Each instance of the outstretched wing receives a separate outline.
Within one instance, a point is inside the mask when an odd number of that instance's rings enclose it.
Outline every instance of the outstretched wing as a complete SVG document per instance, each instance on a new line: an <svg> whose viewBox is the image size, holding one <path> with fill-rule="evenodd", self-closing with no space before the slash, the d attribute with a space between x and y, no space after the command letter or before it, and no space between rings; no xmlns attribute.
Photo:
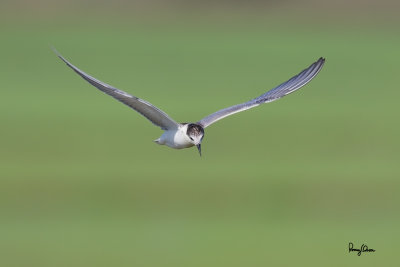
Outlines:
<svg viewBox="0 0 400 267"><path fill-rule="evenodd" d="M261 104L270 102L274 101L299 89L312 80L319 72L324 65L325 59L321 57L318 61L315 62L306 69L301 72L287 81L258 97L251 100L247 102L226 108L218 111L204 118L197 123L201 125L205 128L215 122L226 117L234 114L257 106Z"/></svg>
<svg viewBox="0 0 400 267"><path fill-rule="evenodd" d="M140 113L154 124L162 128L163 130L174 129L178 127L178 123L177 123L172 119L164 112L146 101L126 93L94 78L82 71L73 65L68 61L60 54L55 50L53 49L57 56L62 60L71 68L84 79L97 88L103 92L109 95L128 106Z"/></svg>

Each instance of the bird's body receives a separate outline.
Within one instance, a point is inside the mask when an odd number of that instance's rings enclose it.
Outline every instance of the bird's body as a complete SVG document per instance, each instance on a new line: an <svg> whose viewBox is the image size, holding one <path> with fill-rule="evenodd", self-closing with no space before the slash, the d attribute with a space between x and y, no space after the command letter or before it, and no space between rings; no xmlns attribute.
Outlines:
<svg viewBox="0 0 400 267"><path fill-rule="evenodd" d="M252 100L220 110L194 123L178 123L169 117L166 113L144 100L128 94L96 79L82 71L70 63L63 57L59 53L55 51L59 58L62 60L71 68L84 79L97 88L107 94L111 96L135 110L144 116L154 124L159 127L165 132L158 139L154 140L157 144L166 145L175 149L182 149L197 146L201 156L201 143L204 136L204 129L210 125L221 119L234 114L257 106L261 104L271 102L276 100L299 89L313 79L319 72L324 64L325 59L321 58L306 69L282 84Z"/></svg>
<svg viewBox="0 0 400 267"><path fill-rule="evenodd" d="M194 146L189 137L187 134L187 130L188 124L180 124L177 129L166 130L155 142L160 145L166 145L172 148L179 149L188 148Z"/></svg>

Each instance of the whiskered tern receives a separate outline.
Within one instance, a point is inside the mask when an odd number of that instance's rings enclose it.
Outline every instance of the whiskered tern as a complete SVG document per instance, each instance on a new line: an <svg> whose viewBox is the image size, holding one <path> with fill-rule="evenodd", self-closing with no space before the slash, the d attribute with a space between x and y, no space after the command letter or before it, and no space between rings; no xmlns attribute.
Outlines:
<svg viewBox="0 0 400 267"><path fill-rule="evenodd" d="M73 65L54 49L58 57L63 61L79 75L88 82L103 92L109 95L140 113L154 124L159 127L165 132L157 139L153 141L160 145L166 145L172 148L181 149L196 146L201 156L201 145L204 135L204 129L210 125L226 117L242 111L244 111L262 104L271 102L279 99L299 89L308 83L317 75L324 65L325 59L321 57L315 62L295 76L285 82L261 95L247 102L243 103L219 110L194 123L178 123L161 110L145 100L138 98L116 88L92 77Z"/></svg>

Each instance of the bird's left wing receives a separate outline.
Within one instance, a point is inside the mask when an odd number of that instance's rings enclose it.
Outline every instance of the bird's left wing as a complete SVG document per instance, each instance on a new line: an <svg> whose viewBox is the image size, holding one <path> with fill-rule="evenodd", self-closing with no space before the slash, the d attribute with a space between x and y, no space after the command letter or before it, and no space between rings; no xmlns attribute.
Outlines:
<svg viewBox="0 0 400 267"><path fill-rule="evenodd" d="M144 100L128 94L122 91L107 84L96 79L82 71L73 65L62 56L54 49L53 49L57 56L62 60L71 68L84 79L91 84L103 92L109 95L128 106L140 113L154 124L162 128L163 130L174 129L178 128L179 124L169 117L166 113Z"/></svg>
<svg viewBox="0 0 400 267"><path fill-rule="evenodd" d="M258 97L251 100L247 102L226 108L218 111L204 118L197 122L199 124L204 128L221 119L234 114L257 106L261 104L271 102L279 99L284 96L289 94L299 89L309 82L317 75L324 65L325 59L321 57L320 59L309 66L309 67L287 81Z"/></svg>

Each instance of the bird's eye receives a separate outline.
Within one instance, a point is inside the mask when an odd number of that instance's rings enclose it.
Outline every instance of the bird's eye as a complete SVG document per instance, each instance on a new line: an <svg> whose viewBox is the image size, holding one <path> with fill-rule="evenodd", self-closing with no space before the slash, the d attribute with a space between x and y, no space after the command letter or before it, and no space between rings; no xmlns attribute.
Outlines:
<svg viewBox="0 0 400 267"><path fill-rule="evenodd" d="M192 137L189 137L193 142L194 140Z"/></svg>

